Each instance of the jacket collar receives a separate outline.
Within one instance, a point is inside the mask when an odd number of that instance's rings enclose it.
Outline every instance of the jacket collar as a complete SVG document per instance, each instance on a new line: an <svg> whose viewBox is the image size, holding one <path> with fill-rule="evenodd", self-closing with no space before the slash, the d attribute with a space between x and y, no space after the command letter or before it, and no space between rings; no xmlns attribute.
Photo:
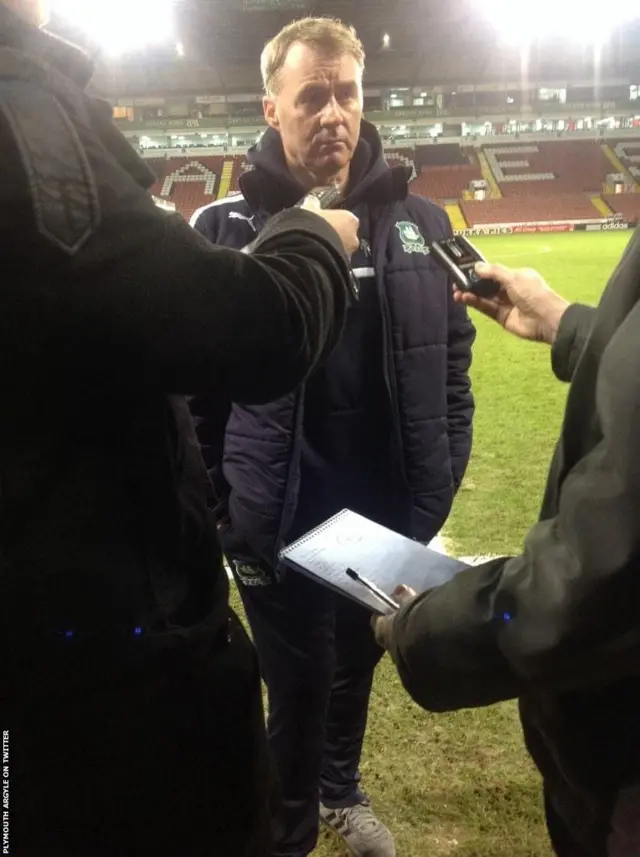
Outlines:
<svg viewBox="0 0 640 857"><path fill-rule="evenodd" d="M263 135L259 143L250 150L247 157L250 169L240 177L240 189L253 212L263 210L271 214L294 205L304 194L304 189L293 177L287 167L280 136L274 129L268 129ZM389 168L385 160L381 141L375 127L370 123L363 120L360 139L351 163L350 179L344 207L352 208L362 201L371 204L388 204L396 200L401 200L407 197L410 169L403 167Z"/></svg>

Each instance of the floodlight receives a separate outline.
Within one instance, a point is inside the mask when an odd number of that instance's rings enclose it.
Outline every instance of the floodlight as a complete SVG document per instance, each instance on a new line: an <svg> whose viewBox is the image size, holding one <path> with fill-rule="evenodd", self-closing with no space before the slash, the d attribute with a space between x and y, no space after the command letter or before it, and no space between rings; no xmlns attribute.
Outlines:
<svg viewBox="0 0 640 857"><path fill-rule="evenodd" d="M484 15L498 31L505 41L516 44L523 44L550 37L562 37L581 44L601 44L606 41L612 30L627 22L640 17L640 8L637 0L618 0L613 8L605 4L584 2L584 0L538 0L532 4L516 3L511 0L481 0L479 7Z"/></svg>
<svg viewBox="0 0 640 857"><path fill-rule="evenodd" d="M174 31L174 0L99 0L52 0L52 10L58 15L85 32L88 37L108 54L116 55L138 50L148 46L171 42Z"/></svg>
<svg viewBox="0 0 640 857"><path fill-rule="evenodd" d="M390 36L388 33L384 33L382 40L382 43L384 48L389 48L390 46Z"/></svg>

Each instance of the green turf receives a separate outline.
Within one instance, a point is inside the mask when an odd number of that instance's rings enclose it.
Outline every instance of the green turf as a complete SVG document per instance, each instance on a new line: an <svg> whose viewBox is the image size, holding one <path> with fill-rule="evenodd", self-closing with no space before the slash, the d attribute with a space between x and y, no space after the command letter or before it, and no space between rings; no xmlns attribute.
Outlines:
<svg viewBox="0 0 640 857"><path fill-rule="evenodd" d="M395 832L398 857L550 857L541 813L539 780L523 749L515 703L446 715L429 715L413 704L402 691L389 660L385 659L376 676L362 769L363 784L372 796L379 814ZM479 319L473 374L477 403L474 454L465 484L446 530L448 542L458 555L516 552L529 525L535 520L552 447L557 436L566 389L551 374L547 347L517 342L487 320ZM616 233L486 238L476 242L489 259L515 267L537 267L554 288L573 301L596 302L631 233ZM342 857L347 851L325 830L316 853L317 857Z"/></svg>

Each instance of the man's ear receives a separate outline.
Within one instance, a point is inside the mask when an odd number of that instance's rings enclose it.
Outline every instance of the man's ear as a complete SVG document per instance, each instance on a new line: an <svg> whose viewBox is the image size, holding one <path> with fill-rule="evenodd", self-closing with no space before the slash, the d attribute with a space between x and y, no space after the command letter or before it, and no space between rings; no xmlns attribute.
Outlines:
<svg viewBox="0 0 640 857"><path fill-rule="evenodd" d="M275 99L269 96L263 96L263 110L265 119L268 125L275 130L279 130L279 121L276 110Z"/></svg>

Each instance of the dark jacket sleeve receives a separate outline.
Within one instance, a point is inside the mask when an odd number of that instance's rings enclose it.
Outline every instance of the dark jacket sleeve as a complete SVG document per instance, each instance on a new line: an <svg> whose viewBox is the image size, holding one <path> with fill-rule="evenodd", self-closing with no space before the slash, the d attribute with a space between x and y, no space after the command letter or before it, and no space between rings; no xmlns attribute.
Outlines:
<svg viewBox="0 0 640 857"><path fill-rule="evenodd" d="M81 282L71 295L77 299L70 310L101 330L114 344L117 340L139 358L143 377L171 391L191 393L214 389L234 400L251 403L268 401L296 388L337 343L344 323L348 291L348 268L336 233L316 216L303 211L283 212L267 226L253 256L210 245L178 216L167 217L150 203L136 211L119 211L105 217L98 238L116 250L99 259L102 271L96 271L91 247L69 267ZM101 289L99 307L95 298L83 301L83 274L92 270Z"/></svg>
<svg viewBox="0 0 640 857"><path fill-rule="evenodd" d="M452 292L449 298L449 316L447 382L447 420L452 472L455 488L459 488L467 468L472 449L473 429L474 401L469 373L472 359L472 348L475 338L475 329L468 315L466 307L454 301Z"/></svg>
<svg viewBox="0 0 640 857"><path fill-rule="evenodd" d="M556 691L585 687L631 674L640 660L640 635L638 628L640 529L640 457L637 453L637 433L640 398L636 367L640 366L640 305L635 306L604 351L595 388L597 418L602 440L570 469L560 488L557 515L534 526L528 535L522 556L494 561L464 572L448 584L419 597L396 614L391 634L391 652L406 689L420 705L433 711L484 705L522 694L527 688L543 686Z"/></svg>
<svg viewBox="0 0 640 857"><path fill-rule="evenodd" d="M565 312L562 318L552 350L552 364L553 370L559 380L568 382L572 380L576 365L592 329L596 314L596 308L579 304L572 304Z"/></svg>
<svg viewBox="0 0 640 857"><path fill-rule="evenodd" d="M231 412L232 400L227 396L223 396L218 392L207 392L190 397L189 404L205 464L213 490L211 506L217 525L224 525L229 522L228 501L230 488L224 476L222 465L226 427ZM219 221L217 207L207 208L196 211L190 222L190 226L212 243L224 245L220 240L219 231Z"/></svg>
<svg viewBox="0 0 640 857"><path fill-rule="evenodd" d="M87 186L64 186L56 175L57 165L42 158L42 140L19 139L0 111L0 202L4 222L16 223L2 239L21 274L21 289L31 290L28 300L38 303L38 312L33 311L33 337L52 337L51 328L58 326L60 340L82 361L103 360L112 374L121 372L123 380L187 394L214 389L235 401L260 402L271 400L296 387L338 342L345 319L349 293L349 267L337 233L316 214L299 210L283 212L268 223L252 256L211 245L178 216L164 214L110 154L90 128L77 124L65 157L78 159ZM69 252L42 230L41 198L50 187L63 198L71 217L79 199L92 198L98 213L89 235ZM34 176L23 166L37 155L45 175ZM31 201L25 218L21 218L26 200ZM33 181L49 184L34 189Z"/></svg>
<svg viewBox="0 0 640 857"><path fill-rule="evenodd" d="M451 462L454 485L457 490L460 486L468 465L472 449L474 404L469 373L472 360L472 347L475 340L476 332L465 306L453 301L453 288L448 296L448 349L447 372L447 420ZM441 212L445 237L454 236L449 217L445 212Z"/></svg>

